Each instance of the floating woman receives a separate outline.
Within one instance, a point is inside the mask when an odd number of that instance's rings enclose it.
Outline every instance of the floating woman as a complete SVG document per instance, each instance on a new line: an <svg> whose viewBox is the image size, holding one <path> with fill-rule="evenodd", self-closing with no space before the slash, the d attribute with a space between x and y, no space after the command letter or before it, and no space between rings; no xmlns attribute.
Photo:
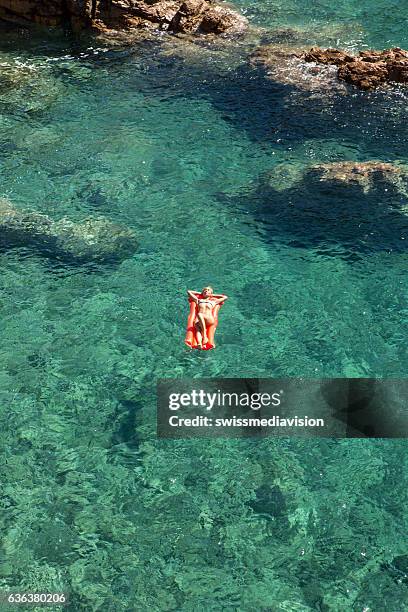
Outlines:
<svg viewBox="0 0 408 612"><path fill-rule="evenodd" d="M212 287L208 286L200 292L189 290L187 292L190 304L190 314L188 320L185 343L192 348L197 348L205 350L211 349L215 347L214 338L215 330L218 323L218 312L220 307L228 297L223 294L214 294Z"/></svg>

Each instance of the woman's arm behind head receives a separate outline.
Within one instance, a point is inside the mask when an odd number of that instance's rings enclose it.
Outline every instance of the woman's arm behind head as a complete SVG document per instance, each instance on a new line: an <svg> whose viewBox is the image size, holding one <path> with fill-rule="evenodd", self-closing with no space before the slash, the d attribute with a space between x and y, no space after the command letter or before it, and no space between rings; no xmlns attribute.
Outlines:
<svg viewBox="0 0 408 612"><path fill-rule="evenodd" d="M190 298L197 303L198 302L198 298L197 295L199 295L199 292L196 292L191 290L187 290L187 293Z"/></svg>

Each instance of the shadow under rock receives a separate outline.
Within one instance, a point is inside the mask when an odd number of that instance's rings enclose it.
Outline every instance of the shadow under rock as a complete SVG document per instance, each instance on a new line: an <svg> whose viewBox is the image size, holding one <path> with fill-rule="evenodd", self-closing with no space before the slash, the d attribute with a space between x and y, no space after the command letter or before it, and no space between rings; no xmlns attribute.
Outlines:
<svg viewBox="0 0 408 612"><path fill-rule="evenodd" d="M264 177L253 191L247 191L240 195L233 196L222 194L217 195L221 202L235 210L242 210L243 217L251 215L251 222L261 230L259 233L267 243L278 242L301 248L319 248L322 255L341 256L348 260L353 255L383 251L405 253L408 248L408 215L401 207L404 203L404 199L394 186L387 182L387 192L381 185L373 186L367 194L359 185L332 183L321 183L306 173L301 180L289 189L281 191L276 189Z"/></svg>

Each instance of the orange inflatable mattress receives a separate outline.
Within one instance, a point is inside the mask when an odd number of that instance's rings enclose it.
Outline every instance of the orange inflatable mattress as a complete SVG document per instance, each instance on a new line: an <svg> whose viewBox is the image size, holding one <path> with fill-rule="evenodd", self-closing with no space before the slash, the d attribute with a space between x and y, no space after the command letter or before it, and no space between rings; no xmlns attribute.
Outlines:
<svg viewBox="0 0 408 612"><path fill-rule="evenodd" d="M188 318L185 339L185 344L192 348L198 348L198 345L196 335L196 330L194 324L197 314L197 304L190 296L189 298L190 308ZM208 340L207 344L203 344L202 349L205 350L209 350L215 348L214 336L218 323L218 314L220 307L224 304L218 304L213 307L214 324L205 326ZM196 296L199 299L203 299L204 295L200 294Z"/></svg>

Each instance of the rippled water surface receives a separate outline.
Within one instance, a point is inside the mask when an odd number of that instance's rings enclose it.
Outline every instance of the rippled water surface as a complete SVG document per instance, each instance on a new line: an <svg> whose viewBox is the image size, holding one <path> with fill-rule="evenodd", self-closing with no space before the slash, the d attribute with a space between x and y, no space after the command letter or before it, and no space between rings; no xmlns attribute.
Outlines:
<svg viewBox="0 0 408 612"><path fill-rule="evenodd" d="M276 39L276 29L292 29L303 44L336 45L350 49L408 45L403 15L407 3L346 0L314 3L240 0L237 5L259 29L248 38L215 45L172 39L162 34L129 48L75 40L59 33L0 30L0 195L16 207L78 222L99 215L134 229L140 244L136 255L118 264L73 265L27 247L0 252L1 369L0 373L2 461L0 583L2 589L70 590L72 610L130 610L357 611L408 610L407 465L405 442L359 440L314 442L290 440L157 442L155 434L155 384L159 377L204 376L356 376L405 377L407 369L407 296L406 281L408 230L406 193L391 188L326 190L309 181L303 172L310 164L345 160L408 163L407 92L403 88L375 92L313 93L267 79L262 68L251 66L247 58L258 44ZM187 306L185 290L210 284L231 297L220 314L217 350L200 354L188 352L183 343Z"/></svg>

